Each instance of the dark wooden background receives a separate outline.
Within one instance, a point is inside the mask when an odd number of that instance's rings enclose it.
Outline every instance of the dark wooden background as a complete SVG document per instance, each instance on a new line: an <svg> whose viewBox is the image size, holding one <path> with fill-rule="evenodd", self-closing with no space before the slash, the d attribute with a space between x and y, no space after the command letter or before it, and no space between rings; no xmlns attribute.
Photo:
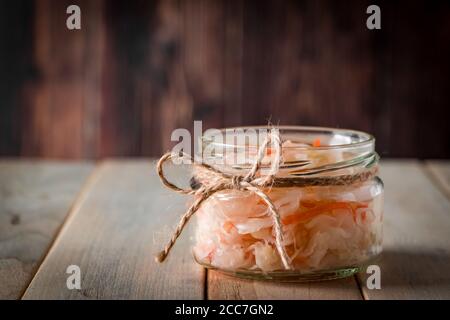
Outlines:
<svg viewBox="0 0 450 320"><path fill-rule="evenodd" d="M177 127L192 128L193 120L203 120L204 128L264 124L271 118L272 123L345 127L369 131L377 137L377 149L384 156L401 157L438 158L450 157L449 105L450 101L450 1L213 1L149 1L1 0L0 8L0 155L75 158L99 158L107 156L157 156L170 147L170 132ZM382 8L382 30L370 31L366 28L366 6L376 3ZM82 31L71 31L66 28L66 7L78 3L82 12Z"/></svg>

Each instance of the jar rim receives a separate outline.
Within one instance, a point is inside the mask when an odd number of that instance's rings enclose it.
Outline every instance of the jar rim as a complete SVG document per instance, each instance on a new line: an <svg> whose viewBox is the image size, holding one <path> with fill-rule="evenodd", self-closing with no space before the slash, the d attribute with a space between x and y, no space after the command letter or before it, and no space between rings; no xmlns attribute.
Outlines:
<svg viewBox="0 0 450 320"><path fill-rule="evenodd" d="M257 154L253 151L251 155L247 151L249 147L260 145L271 128L278 130L283 144L282 149L290 153L291 160L283 161L280 166L280 175L286 174L293 175L309 175L330 173L341 174L345 168L370 167L377 164L379 157L375 151L375 138L370 134L356 130L306 126L278 126L274 127L264 126L244 126L235 128L215 129L205 133L202 138L205 149L202 153L201 159L213 167L220 167L222 171L227 170L233 174L245 170L249 170L255 162ZM270 162L261 163L261 168L270 168ZM255 137L253 133L257 133L256 140L247 141L246 137ZM325 141L324 145L315 146L314 139L319 139L319 144ZM260 129L265 131L247 131L246 130L256 130ZM283 143L288 141L292 142L292 145ZM310 152L315 154L310 158ZM244 139L238 139L243 135ZM231 131L231 135L226 134ZM240 150L245 150L242 154ZM237 156L241 154L241 159Z"/></svg>
<svg viewBox="0 0 450 320"><path fill-rule="evenodd" d="M291 150L307 150L313 148L316 150L333 150L347 148L367 147L375 144L375 137L367 132L352 129L312 126L275 126L274 128L280 131L281 138L283 138L285 132L309 134L338 135L351 139L350 143L340 143L329 145L311 146L307 145L293 146L284 146L283 148ZM239 126L237 127L230 127L219 129L215 134L209 135L207 134L202 136L202 141L213 138L219 132L222 134L226 134L227 132L239 130L270 130L270 127L266 126ZM240 147L235 143L221 142L213 142L214 144L223 146L234 147Z"/></svg>

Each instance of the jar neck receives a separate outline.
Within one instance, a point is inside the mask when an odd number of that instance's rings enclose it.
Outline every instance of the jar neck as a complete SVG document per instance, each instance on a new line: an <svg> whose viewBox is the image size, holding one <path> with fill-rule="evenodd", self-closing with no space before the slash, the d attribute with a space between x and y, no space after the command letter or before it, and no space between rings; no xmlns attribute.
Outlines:
<svg viewBox="0 0 450 320"><path fill-rule="evenodd" d="M379 158L375 151L375 139L367 133L350 130L313 127L277 127L282 142L280 167L277 175L281 177L298 176L329 175L338 175L361 171L377 165ZM203 154L202 160L222 172L231 175L245 175L252 167L257 160L259 147L265 139L265 134L259 134L261 127L249 127L245 128L225 129L204 137L204 147L210 151L212 145L214 152ZM266 174L275 158L273 154L273 149L269 146L261 164L261 175ZM218 143L217 137L221 138ZM263 128L267 132L267 128Z"/></svg>

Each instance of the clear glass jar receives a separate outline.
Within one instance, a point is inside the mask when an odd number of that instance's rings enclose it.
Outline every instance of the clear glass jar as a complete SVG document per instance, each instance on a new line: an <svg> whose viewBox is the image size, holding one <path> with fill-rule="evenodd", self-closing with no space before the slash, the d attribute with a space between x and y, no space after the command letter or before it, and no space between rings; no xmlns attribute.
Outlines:
<svg viewBox="0 0 450 320"><path fill-rule="evenodd" d="M303 281L339 278L354 274L380 254L382 245L383 183L376 174L379 158L374 149L375 139L369 134L357 131L314 127L278 127L282 143L282 162L276 177L288 181L311 181L304 186L294 184L276 185L262 189L274 203L281 217L283 245L292 266L288 271L283 265L275 244L274 225L267 206L256 194L249 191L224 190L214 194L206 200L196 214L197 220L193 253L197 262L208 268L213 268L231 275L255 279L268 279L282 281ZM256 159L258 139L255 144L240 138L250 130L263 131L267 128L247 127L216 131L203 137L203 148L221 147L220 152L204 154L203 160L222 172L232 175L245 175ZM198 185L208 183L208 175L200 175L194 170L192 183ZM268 148L261 168L267 168L273 160L272 153ZM226 141L217 138L220 134L227 135ZM367 179L345 179L357 176ZM327 184L328 179L338 183ZM245 157L238 159L244 153ZM264 175L264 169L259 175Z"/></svg>

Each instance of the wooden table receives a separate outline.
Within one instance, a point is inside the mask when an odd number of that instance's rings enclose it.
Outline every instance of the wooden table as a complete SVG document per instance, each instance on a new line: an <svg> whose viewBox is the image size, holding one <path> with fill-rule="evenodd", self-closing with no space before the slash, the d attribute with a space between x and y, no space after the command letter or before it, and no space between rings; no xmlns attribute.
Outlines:
<svg viewBox="0 0 450 320"><path fill-rule="evenodd" d="M382 290L368 290L365 284L365 273L345 279L325 282L293 284L250 281L230 278L213 271L207 271L193 262L190 249L191 226L184 232L167 261L161 265L155 264L153 255L160 248L185 206L186 198L162 187L154 171L154 163L150 160L115 160L93 163L12 160L0 160L0 298L7 299L253 299L441 299L450 297L450 162L401 160L383 161L381 175L385 183L384 253L380 263ZM78 265L81 271L81 289L69 290L66 285L68 265ZM183 176L177 167L170 172L179 182Z"/></svg>

